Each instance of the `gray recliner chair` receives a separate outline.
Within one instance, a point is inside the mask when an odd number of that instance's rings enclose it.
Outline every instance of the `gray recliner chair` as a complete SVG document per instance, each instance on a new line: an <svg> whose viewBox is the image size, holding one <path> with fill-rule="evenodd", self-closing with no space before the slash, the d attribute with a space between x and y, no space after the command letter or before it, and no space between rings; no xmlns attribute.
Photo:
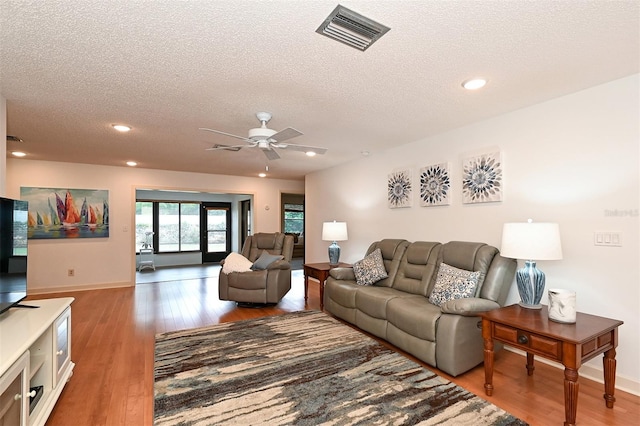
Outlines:
<svg viewBox="0 0 640 426"><path fill-rule="evenodd" d="M228 300L238 302L239 305L277 304L291 288L291 260L293 252L294 240L293 236L280 233L257 233L248 237L243 246L241 254L252 262L256 262L265 249L269 254L283 256L283 259L271 263L266 269L243 272L232 272L228 274L221 272L219 276L219 300Z"/></svg>

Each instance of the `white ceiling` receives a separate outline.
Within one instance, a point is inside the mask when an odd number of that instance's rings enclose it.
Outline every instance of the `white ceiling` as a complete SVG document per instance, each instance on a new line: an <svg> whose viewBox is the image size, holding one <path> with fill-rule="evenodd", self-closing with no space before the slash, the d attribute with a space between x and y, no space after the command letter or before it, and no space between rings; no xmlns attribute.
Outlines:
<svg viewBox="0 0 640 426"><path fill-rule="evenodd" d="M305 134L290 142L329 148L325 155L308 158L302 152L281 151L282 159L268 162L271 178L302 179L305 174L360 157L365 149L375 156L383 150L639 72L640 1L538 1L345 1L341 4L392 29L364 53L314 32L337 4L337 0L295 1L240 1L236 0L182 1L49 0L45 1L0 0L0 93L7 99L7 134L20 137L24 143L7 142L7 151L24 150L30 159L122 166L129 159L146 168L251 176L265 169L266 157L256 148L236 152L204 150L215 144L236 144L239 140L198 130L204 126L243 136L259 125L254 113L265 110L274 114L269 127L278 130L291 126ZM461 81L477 76L489 78L488 86L472 93L461 88ZM134 129L125 135L112 131L111 123L126 123Z"/></svg>

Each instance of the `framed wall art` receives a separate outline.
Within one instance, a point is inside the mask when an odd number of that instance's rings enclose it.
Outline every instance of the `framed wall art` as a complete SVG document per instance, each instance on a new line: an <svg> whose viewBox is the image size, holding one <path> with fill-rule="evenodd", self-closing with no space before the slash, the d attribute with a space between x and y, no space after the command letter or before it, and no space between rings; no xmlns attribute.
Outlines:
<svg viewBox="0 0 640 426"><path fill-rule="evenodd" d="M406 169L391 173L388 176L388 204L390 208L395 208L412 207L412 176L411 169Z"/></svg>
<svg viewBox="0 0 640 426"><path fill-rule="evenodd" d="M28 227L28 239L99 238L109 237L109 195L108 190L21 187L21 199L29 202Z"/></svg>
<svg viewBox="0 0 640 426"><path fill-rule="evenodd" d="M421 206L431 206L450 205L451 182L450 175L450 163L442 163L421 168L420 171L420 198Z"/></svg>
<svg viewBox="0 0 640 426"><path fill-rule="evenodd" d="M464 158L463 162L462 173L462 193L463 203L481 203L502 201L503 195L503 176L501 156L501 152L497 151L482 155Z"/></svg>

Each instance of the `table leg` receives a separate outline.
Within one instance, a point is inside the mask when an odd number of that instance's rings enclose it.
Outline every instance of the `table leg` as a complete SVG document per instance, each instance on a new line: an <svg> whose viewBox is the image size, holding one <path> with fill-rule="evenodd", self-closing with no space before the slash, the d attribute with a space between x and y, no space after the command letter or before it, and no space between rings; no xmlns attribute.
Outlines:
<svg viewBox="0 0 640 426"><path fill-rule="evenodd" d="M489 337L484 337L484 360L485 378L485 382L484 387L486 395L492 396L494 388L492 382L493 371L494 357L494 345L493 340L490 336L490 331L487 330L490 328L489 323L483 320L483 334L488 333Z"/></svg>
<svg viewBox="0 0 640 426"><path fill-rule="evenodd" d="M564 374L564 386L565 408L565 419L564 426L575 426L576 422L576 418L579 386L578 381L578 373L577 369L565 367Z"/></svg>
<svg viewBox="0 0 640 426"><path fill-rule="evenodd" d="M304 276L304 299L306 303L308 299L308 291L309 277L306 273Z"/></svg>
<svg viewBox="0 0 640 426"><path fill-rule="evenodd" d="M615 358L616 354L615 348L612 348L604 353L603 363L604 371L604 380L605 392L603 396L606 402L607 408L613 408L614 403L616 399L614 395L615 389L616 360Z"/></svg>
<svg viewBox="0 0 640 426"><path fill-rule="evenodd" d="M528 376L532 376L535 369L534 360L534 354L527 352L527 365L526 363L527 372Z"/></svg>
<svg viewBox="0 0 640 426"><path fill-rule="evenodd" d="M322 279L319 280L320 294L320 309L321 311L324 310L324 287L325 281Z"/></svg>

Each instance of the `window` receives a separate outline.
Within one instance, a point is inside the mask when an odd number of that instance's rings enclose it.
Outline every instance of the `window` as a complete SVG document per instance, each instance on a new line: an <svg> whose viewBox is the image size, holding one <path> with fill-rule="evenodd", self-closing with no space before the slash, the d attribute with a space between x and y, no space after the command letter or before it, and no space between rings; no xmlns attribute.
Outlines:
<svg viewBox="0 0 640 426"><path fill-rule="evenodd" d="M200 250L200 202L136 201L136 249L138 250L150 240L156 252L172 252L195 251ZM153 232L152 238L146 233Z"/></svg>
<svg viewBox="0 0 640 426"><path fill-rule="evenodd" d="M284 208L284 233L294 233L300 235L304 232L304 205L300 204L285 203Z"/></svg>
<svg viewBox="0 0 640 426"><path fill-rule="evenodd" d="M146 243L153 245L152 235L146 233L152 233L154 228L153 225L153 202L138 202L136 204L136 219L135 223L136 241L136 251L139 251L140 248L144 248Z"/></svg>

